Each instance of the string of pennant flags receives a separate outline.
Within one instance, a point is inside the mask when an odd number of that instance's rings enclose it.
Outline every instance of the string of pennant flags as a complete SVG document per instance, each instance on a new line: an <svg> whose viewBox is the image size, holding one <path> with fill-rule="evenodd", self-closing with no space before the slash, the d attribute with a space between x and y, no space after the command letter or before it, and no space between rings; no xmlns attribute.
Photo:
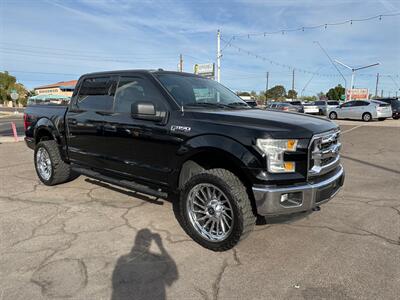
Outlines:
<svg viewBox="0 0 400 300"><path fill-rule="evenodd" d="M287 29L282 29L274 31L266 32L268 31L254 33L250 33L235 35L232 36L231 40L235 40L237 38L245 37L250 38L259 36L266 37L269 35L280 34L284 35L286 33L294 32L299 31L303 32L309 30L313 30L322 28L327 29L330 27L339 26L356 23L370 21L376 19L381 20L386 17L391 17L400 16L400 12L393 13L375 15L370 17L350 19L342 21L331 23L324 23L312 26L303 26L295 28Z"/></svg>
<svg viewBox="0 0 400 300"><path fill-rule="evenodd" d="M225 45L220 52L225 51L226 48L234 48L239 52L263 61L266 63L290 70L291 71L295 70L296 72L330 78L334 78L342 76L337 74L329 74L307 70L305 69L278 62L259 54L253 52L238 46L233 43L233 41L239 39L237 38L245 37L249 38L257 36L264 36L276 34L284 34L290 32L311 30L321 28L327 29L328 27L349 24L351 25L356 22L363 22L370 21L376 19L382 20L382 18L387 17L391 17L400 16L400 12L395 13L385 14L381 14L365 18L355 19L350 19L334 23L325 23L317 25L311 26L304 26L296 28L290 29L285 29L268 32L249 33L245 34L234 35L228 40L224 39L221 35L220 40L225 43ZM393 82L395 82L393 78L399 78L399 75L392 75L380 74L379 77L387 77L391 78ZM357 74L357 76L375 77L375 74Z"/></svg>
<svg viewBox="0 0 400 300"><path fill-rule="evenodd" d="M295 70L297 72L319 76L335 78L333 77L339 77L342 75L336 74L329 74L312 71L282 63L272 60L262 55L254 53L253 52L243 48L237 46L231 42L226 40L221 37L221 41L223 41L227 43L228 47L235 48L238 52L246 54L255 58L263 61L272 65L279 66L277 67L285 68L291 71ZM399 75L391 75L381 74L378 76L383 77L394 77L399 78ZM357 76L365 76L374 77L377 75L373 74L357 74Z"/></svg>

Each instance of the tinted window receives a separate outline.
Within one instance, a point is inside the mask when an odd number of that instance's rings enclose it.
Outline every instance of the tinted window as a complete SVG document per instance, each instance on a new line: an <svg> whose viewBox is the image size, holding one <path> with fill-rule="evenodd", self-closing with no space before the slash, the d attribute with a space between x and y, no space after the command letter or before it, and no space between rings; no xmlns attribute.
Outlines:
<svg viewBox="0 0 400 300"><path fill-rule="evenodd" d="M355 101L350 101L345 103L341 106L344 107L352 107L356 105Z"/></svg>
<svg viewBox="0 0 400 300"><path fill-rule="evenodd" d="M110 77L100 77L96 78L89 78L84 80L80 89L78 97L75 105L78 109L100 111L111 111L113 104L113 90L115 89L115 85L113 85L113 82Z"/></svg>
<svg viewBox="0 0 400 300"><path fill-rule="evenodd" d="M328 101L328 105L339 105L339 102L337 101Z"/></svg>
<svg viewBox="0 0 400 300"><path fill-rule="evenodd" d="M317 101L316 100L315 105L325 105L326 104L325 101Z"/></svg>
<svg viewBox="0 0 400 300"><path fill-rule="evenodd" d="M301 101L292 101L291 104L294 105L301 105Z"/></svg>
<svg viewBox="0 0 400 300"><path fill-rule="evenodd" d="M114 111L119 112L131 112L131 107L132 103L137 102L152 102L155 106L156 110L165 110L165 101L163 97L156 87L151 83L148 79L139 77L120 77L118 85L115 96L115 102Z"/></svg>
<svg viewBox="0 0 400 300"><path fill-rule="evenodd" d="M354 106L367 106L371 103L364 101L363 101L357 100L359 101L355 101L353 105Z"/></svg>

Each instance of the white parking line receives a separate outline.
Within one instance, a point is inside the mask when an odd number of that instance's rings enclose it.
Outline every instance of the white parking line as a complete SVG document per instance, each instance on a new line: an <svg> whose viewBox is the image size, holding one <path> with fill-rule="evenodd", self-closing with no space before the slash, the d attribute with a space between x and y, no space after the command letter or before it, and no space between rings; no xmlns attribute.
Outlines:
<svg viewBox="0 0 400 300"><path fill-rule="evenodd" d="M343 134L349 132L356 129L360 127L363 127L365 125L359 125L357 126L356 126L352 128L342 132L340 133Z"/></svg>

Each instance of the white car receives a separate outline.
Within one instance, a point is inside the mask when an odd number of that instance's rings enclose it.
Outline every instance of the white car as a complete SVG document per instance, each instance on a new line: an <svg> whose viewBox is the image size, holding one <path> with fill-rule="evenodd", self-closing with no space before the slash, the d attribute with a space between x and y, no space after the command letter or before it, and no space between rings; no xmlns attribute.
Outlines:
<svg viewBox="0 0 400 300"><path fill-rule="evenodd" d="M353 101L349 101L342 104L337 107L330 110L328 115L330 119L353 119L362 120L367 122L373 119L383 120L392 116L392 110L390 104L383 102L375 100L368 101L362 100L355 100Z"/></svg>
<svg viewBox="0 0 400 300"><path fill-rule="evenodd" d="M307 103L303 105L304 107L304 113L311 114L319 114L319 107L315 105L312 103Z"/></svg>

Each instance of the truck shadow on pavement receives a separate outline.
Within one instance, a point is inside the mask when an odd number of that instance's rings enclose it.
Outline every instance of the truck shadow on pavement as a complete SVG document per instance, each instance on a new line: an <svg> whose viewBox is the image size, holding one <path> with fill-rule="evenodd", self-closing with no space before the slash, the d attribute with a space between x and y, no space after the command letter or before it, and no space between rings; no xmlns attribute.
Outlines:
<svg viewBox="0 0 400 300"><path fill-rule="evenodd" d="M135 243L132 249L128 254L121 256L118 260L112 276L112 293L111 300L146 299L166 299L166 286L171 286L179 277L176 263L163 246L162 240L159 234L153 233L148 229L140 229L135 238ZM149 251L153 240L161 253Z"/></svg>

